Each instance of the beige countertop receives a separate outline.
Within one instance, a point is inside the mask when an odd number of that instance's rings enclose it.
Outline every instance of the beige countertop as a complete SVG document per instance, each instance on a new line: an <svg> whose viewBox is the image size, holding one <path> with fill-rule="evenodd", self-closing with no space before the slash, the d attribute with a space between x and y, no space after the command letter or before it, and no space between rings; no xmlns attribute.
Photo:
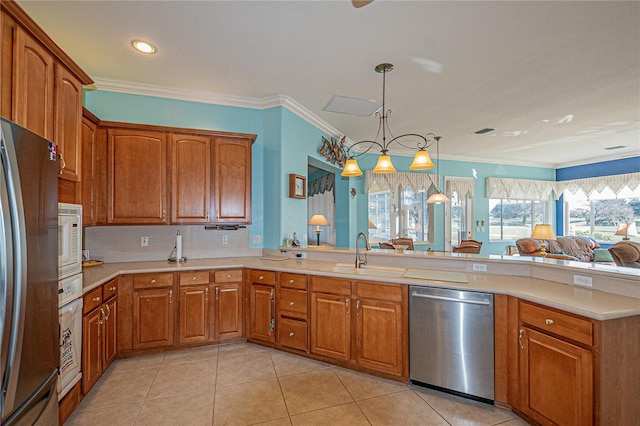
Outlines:
<svg viewBox="0 0 640 426"><path fill-rule="evenodd" d="M154 261L111 263L83 269L84 293L122 274L153 272L165 272L231 268L248 268L338 277L343 278L414 285L486 292L509 295L599 320L605 320L636 315L640 315L640 299L608 293L601 291L529 277L463 272L448 273L443 271L411 268L374 267L363 274L354 273L350 264L316 260L264 256L266 257L239 257L200 259L191 259L180 265L163 261ZM442 279L430 279L409 278L401 276L408 268L413 272L424 272L424 276L438 277ZM467 282L455 282L466 277Z"/></svg>

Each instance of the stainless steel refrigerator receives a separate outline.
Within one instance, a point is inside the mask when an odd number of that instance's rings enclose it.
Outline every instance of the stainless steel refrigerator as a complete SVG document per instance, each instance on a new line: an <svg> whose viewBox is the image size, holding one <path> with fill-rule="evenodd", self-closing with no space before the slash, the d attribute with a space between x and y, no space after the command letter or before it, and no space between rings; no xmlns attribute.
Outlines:
<svg viewBox="0 0 640 426"><path fill-rule="evenodd" d="M0 410L2 426L27 424L58 425L58 413L56 384L60 353L58 347L57 264L58 258L57 199L57 175L56 146L39 136L7 120L0 118L0 331L0 371L1 377Z"/></svg>

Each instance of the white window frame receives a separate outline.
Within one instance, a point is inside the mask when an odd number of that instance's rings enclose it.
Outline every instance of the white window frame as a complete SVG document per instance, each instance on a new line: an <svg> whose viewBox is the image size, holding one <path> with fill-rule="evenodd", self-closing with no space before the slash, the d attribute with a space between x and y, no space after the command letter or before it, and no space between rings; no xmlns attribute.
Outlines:
<svg viewBox="0 0 640 426"><path fill-rule="evenodd" d="M382 194L388 194L392 208L390 211L389 224L389 238L382 238L377 236L378 232L374 229L369 229L370 242L375 243L384 241L388 241L394 238L411 237L408 232L406 217L408 213L404 201L404 196L405 188L400 187L395 194L388 190L367 193L367 201L368 205L367 215L371 215L369 208L370 196ZM422 240L414 239L414 244L427 244L431 243L434 230L433 221L434 210L432 204L425 203L430 194L429 192L420 190L419 193L424 192L423 199L423 210L419 213L420 217L424 216L426 209L427 220L422 233L426 234L426 238Z"/></svg>
<svg viewBox="0 0 640 426"><path fill-rule="evenodd" d="M531 232L536 223L551 223L550 219L551 217L551 207L552 201L551 199L543 200L517 199L503 198L489 198L489 221L488 225L489 239L490 242L511 242L519 239L505 238L504 235L504 221L502 211L500 217L500 239L495 239L491 237L491 220L492 200L499 200L502 207L504 201L529 202L531 210L530 215L532 219L529 224ZM543 217L542 222L535 222L534 204L538 202L543 203ZM530 231L529 233L526 237L530 236ZM524 236L518 237L523 239Z"/></svg>
<svg viewBox="0 0 640 426"><path fill-rule="evenodd" d="M453 240L452 230L453 226L452 207L452 203L445 203L445 251L451 251L454 244L459 244L459 240L466 239L474 239L474 205L473 198L467 195L466 195L462 201L465 214L464 221L458 235L458 241ZM445 188L447 188L447 181L451 181L468 180L474 182L474 178L449 177L445 177ZM452 200L453 202L453 194L448 194Z"/></svg>

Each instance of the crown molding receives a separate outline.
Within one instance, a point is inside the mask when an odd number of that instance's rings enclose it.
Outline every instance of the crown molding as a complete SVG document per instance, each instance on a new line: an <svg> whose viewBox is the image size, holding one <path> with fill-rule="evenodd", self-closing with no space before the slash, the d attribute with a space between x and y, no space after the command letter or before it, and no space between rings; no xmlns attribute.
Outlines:
<svg viewBox="0 0 640 426"><path fill-rule="evenodd" d="M279 94L262 98L251 98L205 91L174 88L143 83L124 81L97 77L93 79L95 84L85 88L92 90L96 90L165 98L219 105L262 110L277 107L284 107L301 118L329 135L341 135L340 131L319 117L289 95Z"/></svg>

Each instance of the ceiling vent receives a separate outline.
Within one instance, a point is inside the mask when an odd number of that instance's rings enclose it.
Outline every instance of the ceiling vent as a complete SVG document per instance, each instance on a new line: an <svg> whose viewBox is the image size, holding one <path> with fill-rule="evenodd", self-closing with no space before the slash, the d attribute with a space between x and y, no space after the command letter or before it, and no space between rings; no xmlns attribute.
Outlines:
<svg viewBox="0 0 640 426"><path fill-rule="evenodd" d="M380 101L362 99L339 96L334 95L327 105L322 109L326 111L363 116L370 116L382 107L382 102Z"/></svg>
<svg viewBox="0 0 640 426"><path fill-rule="evenodd" d="M608 150L614 150L626 148L626 146L619 145L617 146L606 147L603 149Z"/></svg>
<svg viewBox="0 0 640 426"><path fill-rule="evenodd" d="M495 128L489 128L487 127L474 132L474 134L484 134L495 130Z"/></svg>

